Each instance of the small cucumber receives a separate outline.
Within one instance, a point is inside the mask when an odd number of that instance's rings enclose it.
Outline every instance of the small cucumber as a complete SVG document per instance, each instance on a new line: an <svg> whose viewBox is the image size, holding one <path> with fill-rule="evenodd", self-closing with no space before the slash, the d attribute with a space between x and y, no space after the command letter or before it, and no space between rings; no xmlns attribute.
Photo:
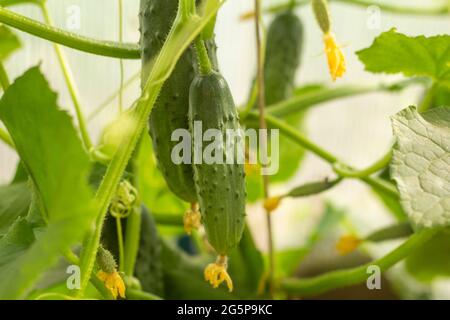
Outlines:
<svg viewBox="0 0 450 320"><path fill-rule="evenodd" d="M192 203L197 201L193 179L192 165L184 164L175 164L171 158L172 149L179 141L171 141L172 132L177 129L188 129L189 87L195 75L194 67L196 62L192 49L188 49L181 57L169 79L165 83L156 102L149 119L150 133L159 168L162 172L168 186L173 193L183 200ZM178 6L178 0L141 0L140 7L140 22L142 57L142 86L144 86L147 79L151 62L160 50L175 18Z"/></svg>
<svg viewBox="0 0 450 320"><path fill-rule="evenodd" d="M292 95L294 88L295 75L300 63L300 59L302 50L303 30L302 24L298 17L290 9L276 16L268 28L265 61L265 74L266 104L271 105L286 99Z"/></svg>
<svg viewBox="0 0 450 320"><path fill-rule="evenodd" d="M198 195L202 222L205 227L209 242L220 256L224 256L238 244L243 232L245 221L245 179L244 166L234 159L233 164L208 164L203 161L199 164L194 161L193 165L195 186ZM226 129L240 130L236 108L228 86L225 79L215 70L206 75L197 75L190 88L190 98L189 121L191 133L194 132L194 122L201 121L203 133L209 129L217 129L221 131L223 139L222 144L223 150L226 150ZM203 150L211 142L204 142ZM194 159L196 150L194 144Z"/></svg>

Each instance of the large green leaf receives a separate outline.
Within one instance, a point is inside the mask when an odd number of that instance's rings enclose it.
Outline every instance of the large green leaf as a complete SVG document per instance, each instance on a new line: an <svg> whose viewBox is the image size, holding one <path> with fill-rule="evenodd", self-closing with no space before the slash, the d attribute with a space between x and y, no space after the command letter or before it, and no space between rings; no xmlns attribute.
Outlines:
<svg viewBox="0 0 450 320"><path fill-rule="evenodd" d="M56 262L62 251L66 251L81 240L95 218L96 211L92 201L93 195L88 183L88 175L90 168L89 159L83 148L69 116L66 112L59 110L56 101L56 94L51 91L47 82L38 68L34 67L21 76L8 88L0 102L0 118L4 123L11 135L19 155L31 178L37 197L39 210L47 224L45 227L37 229L35 223L37 210L30 210L29 216L18 218L5 237L0 239L0 298L22 298L41 277L44 272Z"/></svg>
<svg viewBox="0 0 450 320"><path fill-rule="evenodd" d="M0 187L0 235L5 234L16 219L20 216L24 216L27 214L29 206L31 199L31 194L29 189L25 181L20 183L16 183L9 185Z"/></svg>
<svg viewBox="0 0 450 320"><path fill-rule="evenodd" d="M10 29L5 26L0 24L0 61L5 60L8 56L21 47L21 44L19 40L16 36Z"/></svg>
<svg viewBox="0 0 450 320"><path fill-rule="evenodd" d="M450 225L450 108L442 107L433 109L421 116L413 106L401 111L393 117L392 121L394 134L396 138L396 143L391 164L391 172L400 192L401 204L412 223L418 227L429 227Z"/></svg>
<svg viewBox="0 0 450 320"><path fill-rule="evenodd" d="M450 35L443 35L428 37L422 36L410 37L400 33L394 29L385 32L376 38L372 46L357 52L358 57L365 65L367 71L378 73L382 72L391 74L398 73L402 73L407 76L426 76L430 77L436 81L450 85Z"/></svg>

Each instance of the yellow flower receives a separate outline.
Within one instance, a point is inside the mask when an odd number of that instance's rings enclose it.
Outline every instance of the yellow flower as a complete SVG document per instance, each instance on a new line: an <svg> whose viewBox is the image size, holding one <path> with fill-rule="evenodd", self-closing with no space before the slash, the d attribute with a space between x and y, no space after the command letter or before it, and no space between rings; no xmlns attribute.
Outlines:
<svg viewBox="0 0 450 320"><path fill-rule="evenodd" d="M351 235L348 235L341 237L336 245L337 252L341 255L345 255L350 253L356 249L362 241L362 240L355 236Z"/></svg>
<svg viewBox="0 0 450 320"><path fill-rule="evenodd" d="M343 76L346 70L346 63L345 58L341 49L338 45L333 34L329 32L324 35L323 39L325 46L325 52L327 56L330 74L334 82L338 78Z"/></svg>
<svg viewBox="0 0 450 320"><path fill-rule="evenodd" d="M111 293L116 300L118 295L120 297L125 299L125 285L123 280L117 271L111 272L113 273L108 273L103 271L99 271L97 274L98 278L103 282L104 282L105 286Z"/></svg>
<svg viewBox="0 0 450 320"><path fill-rule="evenodd" d="M192 232L192 230L197 229L201 226L201 216L197 204L192 204L190 209L186 211L183 218L184 228L185 231L189 236Z"/></svg>
<svg viewBox="0 0 450 320"><path fill-rule="evenodd" d="M249 176L249 175L253 175L260 174L261 169L259 164L253 164L246 161L244 166L245 174Z"/></svg>
<svg viewBox="0 0 450 320"><path fill-rule="evenodd" d="M265 200L263 205L265 209L269 212L271 212L278 208L279 205L282 199L282 197L280 196L275 197L269 198Z"/></svg>
<svg viewBox="0 0 450 320"><path fill-rule="evenodd" d="M225 256L219 255L216 262L210 264L205 268L204 273L205 280L209 282L214 288L218 288L221 283L225 281L230 293L233 289L233 285L232 280L227 271L227 257Z"/></svg>

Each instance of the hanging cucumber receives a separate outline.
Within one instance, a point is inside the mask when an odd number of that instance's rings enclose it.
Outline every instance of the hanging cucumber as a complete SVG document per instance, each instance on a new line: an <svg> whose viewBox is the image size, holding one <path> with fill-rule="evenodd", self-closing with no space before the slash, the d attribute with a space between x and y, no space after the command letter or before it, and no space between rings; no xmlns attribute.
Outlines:
<svg viewBox="0 0 450 320"><path fill-rule="evenodd" d="M295 76L300 64L301 52L302 52L303 28L301 21L291 9L276 16L268 28L265 58L265 91L266 104L269 106L273 104L284 100L292 96L295 82Z"/></svg>
<svg viewBox="0 0 450 320"><path fill-rule="evenodd" d="M161 244L154 219L146 207L142 205L141 216L141 222L140 241L138 253L135 266L135 275L139 280L144 291L155 294L159 296L163 296L164 288L164 283L161 256Z"/></svg>
<svg viewBox="0 0 450 320"><path fill-rule="evenodd" d="M153 145L159 168L162 172L168 186L173 193L186 202L193 203L197 201L195 190L191 165L187 164L175 164L172 160L171 155L173 147L179 142L171 140L172 132L177 129L188 129L189 86L194 77L194 68L195 60L192 50L188 49L179 60L169 79L166 80L149 118L150 129ZM160 50L175 18L178 6L178 0L141 0L140 7L140 22L142 57L142 86L144 86L147 79L151 62Z"/></svg>
<svg viewBox="0 0 450 320"><path fill-rule="evenodd" d="M232 161L225 161L224 150L230 147L226 140L226 130L232 130L234 134L240 134L240 127L234 102L229 88L225 79L216 71L212 70L203 41L197 40L197 48L201 73L197 75L191 85L190 92L189 122L193 143L193 164L195 185L198 196L202 221L206 231L209 242L219 255L216 263L208 265L205 271L205 277L214 287L218 287L225 280L230 291L233 287L231 279L226 271L227 265L227 254L238 244L243 232L245 221L245 180L244 165L237 162L239 144L232 144L233 154ZM201 135L209 129L215 129L219 132L222 139L214 142L218 144L210 154L214 156L214 161L206 161L203 156L203 152L211 142L197 142L196 129L198 125L202 126Z"/></svg>
<svg viewBox="0 0 450 320"><path fill-rule="evenodd" d="M266 104L270 111L270 106L287 99L293 95L295 84L295 77L300 65L303 42L303 27L301 21L292 10L288 10L276 16L268 28L265 57L265 92ZM304 155L304 149L288 139L284 137L280 137L280 161L283 165L276 175L272 176L271 180L275 182L289 179L297 170L301 160ZM283 120L299 129L301 129L305 115L304 111L293 115Z"/></svg>

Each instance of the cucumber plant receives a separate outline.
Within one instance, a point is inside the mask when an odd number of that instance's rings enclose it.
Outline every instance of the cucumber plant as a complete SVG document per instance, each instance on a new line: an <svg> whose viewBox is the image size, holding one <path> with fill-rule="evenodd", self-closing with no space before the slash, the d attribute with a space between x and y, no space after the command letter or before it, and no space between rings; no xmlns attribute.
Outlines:
<svg viewBox="0 0 450 320"><path fill-rule="evenodd" d="M7 299L199 299L274 298L316 296L327 291L366 282L368 266L377 265L383 272L405 259L405 273L426 284L449 274L450 259L445 253L450 223L450 179L450 38L448 31L436 36L408 36L393 29L380 33L369 47L355 52L368 73L402 74L405 78L397 82L372 85L327 83L328 78L337 81L356 65L346 60L349 49L338 45L338 20L326 0L286 1L271 7L255 0L254 12L246 13L244 19L252 18L256 26L257 75L250 98L240 107L236 106L232 92L219 66L214 28L224 0L140 0L139 14L140 44L123 43L121 27L119 42L97 40L53 27L46 0L0 0L0 140L20 158L11 182L0 186L0 299ZM391 251L369 263L308 278L298 277L295 270L319 241L323 241L349 222L344 209L337 209L328 199L323 214L302 247L285 250L274 247L272 221L289 201L314 196L323 199L328 191L341 188L349 178L368 185L393 216L394 224L366 234L356 228L331 243L331 248L343 256L370 243L374 245L396 239L403 242ZM386 155L360 171L310 139L300 127L310 108L342 98L376 92L394 93L414 85L424 91L416 106L407 106L391 118L395 142ZM120 59L141 59L141 95L124 111L123 61L117 119L105 127L99 143L93 142L81 108L80 97L61 45L92 54ZM25 45L14 28L52 42L69 91L77 121L59 107L57 96L38 65L13 80L9 61L23 62L17 52ZM240 128L266 128L280 130L281 173L274 177L261 177L261 171L239 162L239 153L245 154ZM329 75L323 74L324 84L299 83L297 76L301 62L311 63L311 58L303 55L305 32L310 26L322 34ZM309 152L329 164L330 176L300 183L284 192L272 192L274 184L285 183L296 172L303 152ZM175 129L183 129L191 135L189 161L178 164L173 161L172 152L179 141L172 141ZM421 9L373 2L385 10L401 14L422 14L438 16L450 13L448 6ZM246 215L263 206L267 215L267 252L261 249L258 232ZM210 141L195 141L196 126L200 122L203 133L214 128L220 134L210 162L203 158ZM43 14L44 24L14 12L17 4L34 6ZM67 270L80 270L77 287L61 276ZM261 37L262 14L273 15L266 37ZM347 5L361 6L361 1L337 0ZM318 23L303 26L306 14ZM240 133L230 144L228 130ZM312 5L308 10L296 10L306 4ZM268 147L261 145L253 153Z"/></svg>

